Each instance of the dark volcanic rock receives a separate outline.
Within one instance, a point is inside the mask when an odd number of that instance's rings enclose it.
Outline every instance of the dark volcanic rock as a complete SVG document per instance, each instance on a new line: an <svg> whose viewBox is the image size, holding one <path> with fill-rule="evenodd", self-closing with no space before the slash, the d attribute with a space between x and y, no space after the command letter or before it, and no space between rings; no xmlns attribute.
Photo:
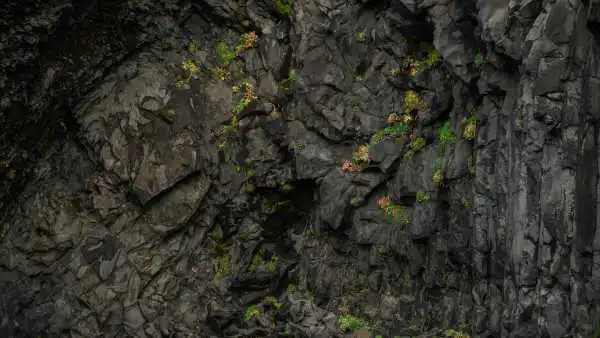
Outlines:
<svg viewBox="0 0 600 338"><path fill-rule="evenodd" d="M594 1L421 1L229 0L23 1L7 0L0 4L0 337L239 337L441 336L446 328L465 332L474 337L588 337L600 331L600 227L598 223L598 119L600 115L600 9Z"/></svg>

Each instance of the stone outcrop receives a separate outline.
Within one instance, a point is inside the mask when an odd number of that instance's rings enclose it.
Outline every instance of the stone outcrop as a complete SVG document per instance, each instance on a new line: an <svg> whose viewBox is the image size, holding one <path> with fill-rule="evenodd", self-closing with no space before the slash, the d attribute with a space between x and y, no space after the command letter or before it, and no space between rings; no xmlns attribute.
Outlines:
<svg viewBox="0 0 600 338"><path fill-rule="evenodd" d="M234 0L7 1L0 7L0 337L50 336L341 337L355 334L432 337L452 328L475 337L587 337L600 332L600 229L598 225L598 157L600 5L594 1L436 1Z"/></svg>

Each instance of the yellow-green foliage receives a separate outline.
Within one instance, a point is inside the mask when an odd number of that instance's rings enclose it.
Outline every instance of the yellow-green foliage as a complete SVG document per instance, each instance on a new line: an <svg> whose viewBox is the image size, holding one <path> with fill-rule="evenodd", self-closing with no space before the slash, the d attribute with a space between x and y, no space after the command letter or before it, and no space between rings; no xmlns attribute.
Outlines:
<svg viewBox="0 0 600 338"><path fill-rule="evenodd" d="M464 119L463 122L464 127L463 132L463 137L467 140L472 140L476 137L477 127L477 120L475 116L472 116L468 119Z"/></svg>
<svg viewBox="0 0 600 338"><path fill-rule="evenodd" d="M362 42L364 42L366 39L366 33L363 31L359 32L358 32L356 37L357 41Z"/></svg>
<svg viewBox="0 0 600 338"><path fill-rule="evenodd" d="M272 255L268 263L267 264L267 271L272 273L276 271L277 269L279 259L278 256L274 255Z"/></svg>
<svg viewBox="0 0 600 338"><path fill-rule="evenodd" d="M248 307L245 316L245 320L246 322L252 320L250 319L256 318L260 316L260 310L258 306L259 305L252 305Z"/></svg>
<svg viewBox="0 0 600 338"><path fill-rule="evenodd" d="M411 142L411 149L415 151L416 152L420 150L425 146L426 142L425 138L416 138L412 141Z"/></svg>
<svg viewBox="0 0 600 338"><path fill-rule="evenodd" d="M217 271L216 273L216 277L220 277L230 272L230 261L229 254L226 247L213 241L213 250L217 257L211 261L215 267Z"/></svg>
<svg viewBox="0 0 600 338"><path fill-rule="evenodd" d="M443 178L443 173L441 169L439 169L435 171L432 178L433 182L438 185L442 183L444 176Z"/></svg>
<svg viewBox="0 0 600 338"><path fill-rule="evenodd" d="M252 272L256 271L257 267L265 263L263 258L264 250L263 248L262 248L258 250L258 251L253 257L252 262L248 269L249 272Z"/></svg>
<svg viewBox="0 0 600 338"><path fill-rule="evenodd" d="M292 10L291 5L282 0L274 0L274 3L276 8L279 12L280 13L287 16L291 16L292 14Z"/></svg>
<svg viewBox="0 0 600 338"><path fill-rule="evenodd" d="M369 156L369 149L367 145L361 145L353 155L352 160L353 160L353 164L358 165L367 163L370 161Z"/></svg>
<svg viewBox="0 0 600 338"><path fill-rule="evenodd" d="M420 59L413 57L407 57L404 61L404 68L408 70L408 72L411 77L415 77L421 71L435 66L441 62L441 55L432 45L426 44L421 46L421 55Z"/></svg>
<svg viewBox="0 0 600 338"><path fill-rule="evenodd" d="M417 202L421 202L430 200L430 196L422 190L418 190L416 194L416 198Z"/></svg>
<svg viewBox="0 0 600 338"><path fill-rule="evenodd" d="M267 296L266 298L265 296L265 301L271 304L277 309L278 309L282 306L281 305L278 301L274 296Z"/></svg>
<svg viewBox="0 0 600 338"><path fill-rule="evenodd" d="M186 77L184 78L179 78L176 83L177 88L188 88L189 86L189 82L194 75L198 73L200 71L198 67L192 59L186 58L183 62L182 66L184 70L186 73Z"/></svg>
<svg viewBox="0 0 600 338"><path fill-rule="evenodd" d="M409 113L416 110L419 111L424 110L426 109L426 105L422 102L417 93L411 90L405 92L404 98L403 107L404 112Z"/></svg>
<svg viewBox="0 0 600 338"><path fill-rule="evenodd" d="M341 330L344 331L349 330L353 332L360 331L358 330L368 329L368 324L366 321L351 315L342 315L339 319L339 325Z"/></svg>
<svg viewBox="0 0 600 338"><path fill-rule="evenodd" d="M405 153L404 158L408 160L409 159L411 159L413 155L424 147L427 141L423 138L413 138L413 139L410 144L411 149Z"/></svg>
<svg viewBox="0 0 600 338"><path fill-rule="evenodd" d="M219 62L222 66L226 66L237 57L235 51L228 46L225 42L221 42L217 45L216 49L217 55L219 58Z"/></svg>
<svg viewBox="0 0 600 338"><path fill-rule="evenodd" d="M448 329L444 331L444 335L447 337L462 338L468 338L472 337L468 334L464 332L466 326L463 322L455 329Z"/></svg>
<svg viewBox="0 0 600 338"><path fill-rule="evenodd" d="M474 159L472 155L470 155L467 160L468 169L470 174L473 175L475 175L475 166Z"/></svg>

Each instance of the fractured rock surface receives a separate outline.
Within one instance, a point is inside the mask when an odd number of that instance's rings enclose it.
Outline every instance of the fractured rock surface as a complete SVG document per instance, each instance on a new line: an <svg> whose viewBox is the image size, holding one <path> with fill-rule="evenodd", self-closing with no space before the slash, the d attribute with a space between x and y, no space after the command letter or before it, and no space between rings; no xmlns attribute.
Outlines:
<svg viewBox="0 0 600 338"><path fill-rule="evenodd" d="M598 224L598 132L600 76L600 5L592 1L418 1L235 0L7 1L0 7L0 336L139 337L342 337L354 334L432 337L461 324L472 337L588 337L600 329L600 228Z"/></svg>

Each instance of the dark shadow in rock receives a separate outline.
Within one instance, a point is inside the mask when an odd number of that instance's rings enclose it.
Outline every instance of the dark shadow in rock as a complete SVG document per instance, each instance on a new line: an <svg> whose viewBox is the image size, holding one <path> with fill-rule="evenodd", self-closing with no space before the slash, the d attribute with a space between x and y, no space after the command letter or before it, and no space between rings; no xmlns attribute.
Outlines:
<svg viewBox="0 0 600 338"><path fill-rule="evenodd" d="M600 22L592 21L588 21L587 23L587 27L588 29L592 34L596 43L596 45L600 46Z"/></svg>
<svg viewBox="0 0 600 338"><path fill-rule="evenodd" d="M264 224L262 234L266 241L273 241L277 243L283 240L282 234L291 227L300 229L303 228L315 203L314 196L317 186L315 182L311 180L301 180L293 182L293 190L286 194L277 194L280 200L282 199L289 200L290 208L285 208L277 210L268 217Z"/></svg>

